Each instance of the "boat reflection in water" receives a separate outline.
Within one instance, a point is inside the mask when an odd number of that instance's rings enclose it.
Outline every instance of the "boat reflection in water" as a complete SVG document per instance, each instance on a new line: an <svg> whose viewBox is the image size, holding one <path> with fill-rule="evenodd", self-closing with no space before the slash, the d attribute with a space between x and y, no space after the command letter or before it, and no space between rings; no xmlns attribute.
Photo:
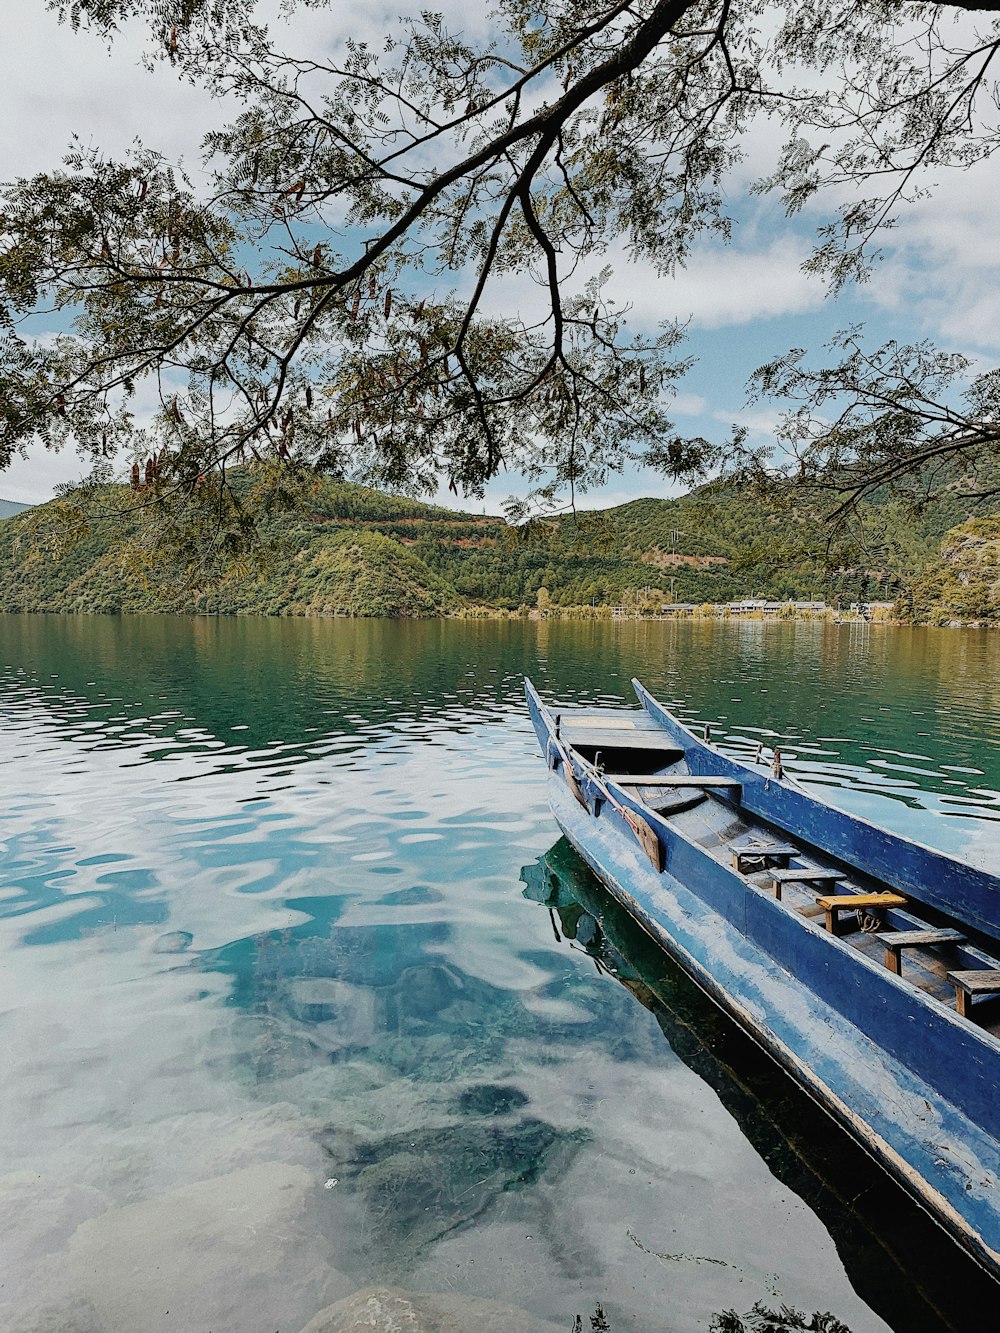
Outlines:
<svg viewBox="0 0 1000 1333"><path fill-rule="evenodd" d="M675 1054L712 1088L776 1178L793 1191L816 1213L831 1235L854 1289L892 1328L908 1331L940 1329L963 1333L982 1324L983 1312L997 1306L998 1285L763 1051L659 948L601 885L563 837L542 858L521 870L525 897L549 909L556 938L589 955L601 973L625 986L654 1017Z"/></svg>

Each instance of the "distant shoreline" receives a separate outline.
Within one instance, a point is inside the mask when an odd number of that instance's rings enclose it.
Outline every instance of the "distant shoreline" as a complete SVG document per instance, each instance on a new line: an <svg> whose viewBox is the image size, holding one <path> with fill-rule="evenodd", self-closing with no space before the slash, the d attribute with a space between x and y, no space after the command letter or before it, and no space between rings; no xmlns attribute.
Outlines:
<svg viewBox="0 0 1000 1333"><path fill-rule="evenodd" d="M176 618L230 620L262 619L273 620L422 621L564 622L637 623L704 622L737 624L746 623L777 625L800 624L895 627L1000 629L1000 620L926 620L883 614L873 617L839 613L832 609L816 613L756 613L741 615L728 614L726 606L707 604L692 611L663 614L640 613L614 614L612 607L550 607L543 611L533 608L511 609L477 606L444 613L378 614L354 612L344 609L301 612L219 611L159 608L145 610L63 610L40 608L0 608L0 617L25 615L46 616L137 618L168 616Z"/></svg>

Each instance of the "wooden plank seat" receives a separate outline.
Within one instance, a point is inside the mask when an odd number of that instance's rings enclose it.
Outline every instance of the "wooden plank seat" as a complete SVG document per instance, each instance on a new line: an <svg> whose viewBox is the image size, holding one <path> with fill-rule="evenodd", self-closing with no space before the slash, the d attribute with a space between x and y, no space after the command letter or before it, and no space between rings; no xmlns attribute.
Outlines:
<svg viewBox="0 0 1000 1333"><path fill-rule="evenodd" d="M785 884L805 882L815 882L828 885L841 881L844 877L843 872L824 871L817 867L808 867L796 868L772 868L768 870L769 886L776 899L780 901L782 896L782 889Z"/></svg>
<svg viewBox="0 0 1000 1333"><path fill-rule="evenodd" d="M825 927L832 934L839 934L839 917L841 912L868 908L879 910L906 906L907 901L903 896L890 892L865 894L851 894L817 898L817 904L823 908L825 913Z"/></svg>
<svg viewBox="0 0 1000 1333"><path fill-rule="evenodd" d="M558 737L563 743L575 748L603 749L613 751L631 750L652 751L679 758L683 751L662 731L648 731L583 727L570 723L565 723L559 728Z"/></svg>
<svg viewBox="0 0 1000 1333"><path fill-rule="evenodd" d="M625 714L622 710L609 710L604 712L587 709L564 708L556 710L555 715L557 723L574 727L622 731L654 731L663 736L663 729L645 712L636 711Z"/></svg>
<svg viewBox="0 0 1000 1333"><path fill-rule="evenodd" d="M994 997L1000 998L1000 970L988 969L951 971L946 975L956 990L956 1011L960 1016L972 1018L973 998Z"/></svg>
<svg viewBox="0 0 1000 1333"><path fill-rule="evenodd" d="M884 964L887 969L897 975L901 975L901 957L903 949L942 946L953 946L965 942L966 938L960 931L952 929L934 929L929 928L909 931L894 931L878 933L876 937L885 947Z"/></svg>
<svg viewBox="0 0 1000 1333"><path fill-rule="evenodd" d="M732 867L739 872L743 872L743 863L747 861L755 861L766 867L769 862L783 863L782 868L786 868L788 860L792 855L796 855L801 850L790 844L750 844L732 848Z"/></svg>

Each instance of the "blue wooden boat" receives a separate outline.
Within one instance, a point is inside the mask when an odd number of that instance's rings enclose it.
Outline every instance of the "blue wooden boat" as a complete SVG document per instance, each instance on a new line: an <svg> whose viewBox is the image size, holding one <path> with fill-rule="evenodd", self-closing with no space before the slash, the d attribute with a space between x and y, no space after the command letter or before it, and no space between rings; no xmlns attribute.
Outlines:
<svg viewBox="0 0 1000 1333"><path fill-rule="evenodd" d="M546 706L526 681L529 711L549 772L549 803L564 833L612 894L668 953L884 1165L995 1277L1000 1273L1000 964L988 943L990 876L831 807L780 775L729 758L695 736L637 684L640 709ZM959 909L953 912L945 891L954 891Z"/></svg>
<svg viewBox="0 0 1000 1333"><path fill-rule="evenodd" d="M913 1333L966 1333L981 1326L983 1311L994 1307L997 1295L995 1280L959 1247L952 1244L924 1209L908 1198L851 1137L835 1130L820 1105L789 1081L752 1039L743 1033L655 943L582 862L562 836L546 853L521 869L524 897L547 909L556 942L591 958L597 971L625 987L653 1016L673 1052L713 1090L773 1175L805 1202L831 1236L854 1291L890 1326Z"/></svg>

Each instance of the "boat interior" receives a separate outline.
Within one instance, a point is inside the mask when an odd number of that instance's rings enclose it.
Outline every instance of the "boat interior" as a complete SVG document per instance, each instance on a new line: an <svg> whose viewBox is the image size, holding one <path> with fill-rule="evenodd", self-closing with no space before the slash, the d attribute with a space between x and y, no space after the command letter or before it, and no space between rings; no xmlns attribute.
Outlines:
<svg viewBox="0 0 1000 1333"><path fill-rule="evenodd" d="M640 805L658 814L715 860L725 864L762 892L777 898L787 910L815 920L850 946L1000 1039L1000 960L987 950L991 943L863 872L739 809L739 785L730 778L692 777L683 752L645 711L552 705L559 739L606 781L612 780Z"/></svg>

